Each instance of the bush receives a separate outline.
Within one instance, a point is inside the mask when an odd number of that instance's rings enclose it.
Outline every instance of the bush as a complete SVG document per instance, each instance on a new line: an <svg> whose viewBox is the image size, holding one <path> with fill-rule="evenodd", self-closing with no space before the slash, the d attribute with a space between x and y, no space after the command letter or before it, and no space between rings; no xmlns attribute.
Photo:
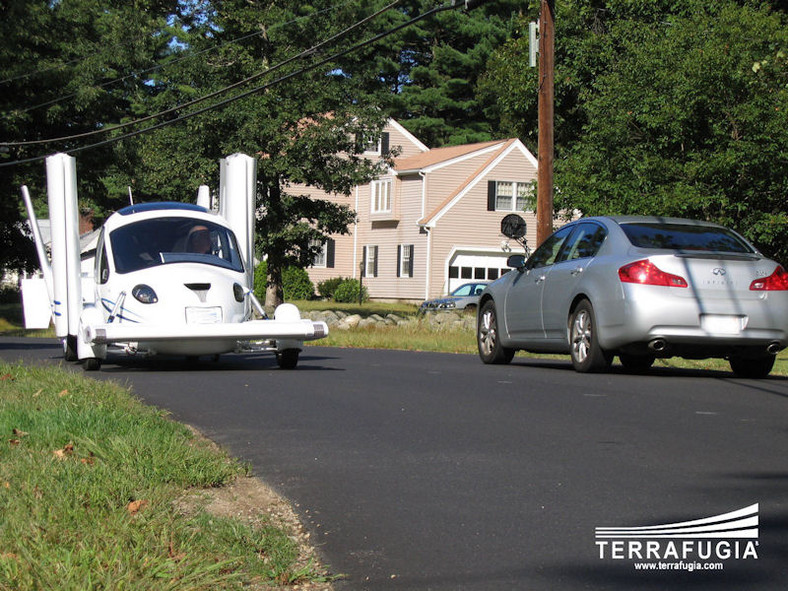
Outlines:
<svg viewBox="0 0 788 591"><path fill-rule="evenodd" d="M305 269L292 266L284 268L282 275L283 289L285 301L312 299L315 293L314 286L309 277ZM254 289L254 293L258 300L264 303L266 294L267 270L267 262L263 261L255 268Z"/></svg>
<svg viewBox="0 0 788 591"><path fill-rule="evenodd" d="M282 276L284 297L285 301L313 299L315 294L314 286L310 279L306 270L299 267L292 266L284 268Z"/></svg>
<svg viewBox="0 0 788 591"><path fill-rule="evenodd" d="M317 288L318 293L322 298L333 299L337 289L346 279L339 277L328 279L318 283Z"/></svg>
<svg viewBox="0 0 788 591"><path fill-rule="evenodd" d="M353 303L359 301L359 293L361 289L362 301L368 301L369 299L368 292L366 287L362 288L358 280L352 279L346 279L336 289L334 293L334 300L339 303Z"/></svg>

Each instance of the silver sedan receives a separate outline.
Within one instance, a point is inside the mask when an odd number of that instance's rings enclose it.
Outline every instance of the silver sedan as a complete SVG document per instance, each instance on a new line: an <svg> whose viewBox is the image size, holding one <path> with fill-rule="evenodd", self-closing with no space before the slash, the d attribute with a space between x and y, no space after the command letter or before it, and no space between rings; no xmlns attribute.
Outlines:
<svg viewBox="0 0 788 591"><path fill-rule="evenodd" d="M521 255L510 256L508 263L513 270L488 286L479 300L477 339L480 357L484 363L509 363L517 350L545 353L568 353L577 372L606 372L616 354L627 371L646 371L658 357L727 358L733 371L741 377L765 378L772 370L777 353L788 346L788 273L778 263L763 256L739 234L716 224L682 219L651 217L599 217L579 219L558 229L526 259Z"/></svg>

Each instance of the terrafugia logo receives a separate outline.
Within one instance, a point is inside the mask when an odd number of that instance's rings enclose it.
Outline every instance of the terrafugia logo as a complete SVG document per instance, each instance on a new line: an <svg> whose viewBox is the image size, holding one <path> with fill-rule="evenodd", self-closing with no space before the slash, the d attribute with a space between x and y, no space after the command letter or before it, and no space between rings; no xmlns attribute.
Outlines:
<svg viewBox="0 0 788 591"><path fill-rule="evenodd" d="M595 527L595 542L601 559L662 562L669 561L691 561L698 569L704 566L695 561L717 561L757 559L759 515L759 506L757 503L738 510L706 518L660 525L635 527ZM693 569L681 567L685 570Z"/></svg>

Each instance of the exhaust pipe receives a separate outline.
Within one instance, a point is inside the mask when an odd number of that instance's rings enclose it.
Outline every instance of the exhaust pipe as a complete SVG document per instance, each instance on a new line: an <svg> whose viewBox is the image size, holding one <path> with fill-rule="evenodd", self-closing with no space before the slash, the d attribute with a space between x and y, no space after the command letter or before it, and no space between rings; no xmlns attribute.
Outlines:
<svg viewBox="0 0 788 591"><path fill-rule="evenodd" d="M766 352L771 355L777 355L780 351L782 348L780 344L780 343L775 341L766 346Z"/></svg>
<svg viewBox="0 0 788 591"><path fill-rule="evenodd" d="M667 342L663 339L654 339L648 343L648 348L653 352L658 353L664 351L667 347Z"/></svg>

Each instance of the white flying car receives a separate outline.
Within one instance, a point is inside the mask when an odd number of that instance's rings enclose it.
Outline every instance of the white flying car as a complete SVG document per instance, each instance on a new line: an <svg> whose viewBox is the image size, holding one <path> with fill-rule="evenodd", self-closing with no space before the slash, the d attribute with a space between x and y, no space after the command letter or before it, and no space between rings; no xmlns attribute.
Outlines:
<svg viewBox="0 0 788 591"><path fill-rule="evenodd" d="M78 232L76 167L74 158L60 153L47 158L47 189L52 237L50 264L26 186L22 188L38 253L43 276L21 280L26 328L46 328L53 318L56 335L62 340L66 360L83 362L85 370L98 370L109 346L118 347L130 354L172 354L192 357L247 350L275 351L280 368L295 368L303 342L327 337L327 324L303 319L295 305L285 303L279 306L270 320L252 291L253 284L255 160L238 153L221 161L219 214L209 211L207 187L201 188L198 205L174 202L146 203L129 206L111 215L100 230L92 270L83 273ZM252 319L255 311L264 319Z"/></svg>

